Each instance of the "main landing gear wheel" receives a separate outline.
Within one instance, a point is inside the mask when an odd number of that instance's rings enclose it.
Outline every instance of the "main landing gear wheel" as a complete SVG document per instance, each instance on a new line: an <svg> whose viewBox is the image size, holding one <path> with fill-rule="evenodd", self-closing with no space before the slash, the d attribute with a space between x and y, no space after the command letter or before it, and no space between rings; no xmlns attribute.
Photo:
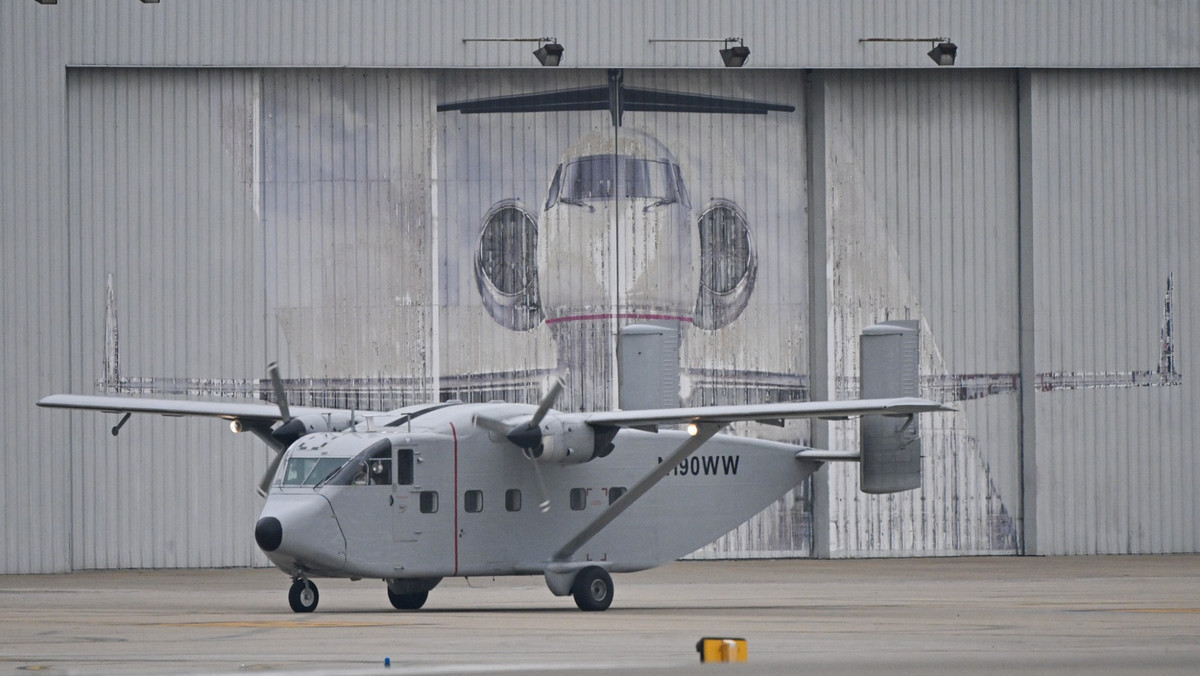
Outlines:
<svg viewBox="0 0 1200 676"><path fill-rule="evenodd" d="M580 610L587 611L602 611L608 609L612 603L613 593L613 585L611 577L605 570L599 567L593 566L585 568L578 573L572 587L572 593L575 601Z"/></svg>
<svg viewBox="0 0 1200 676"><path fill-rule="evenodd" d="M404 594L396 594L389 588L387 589L388 597L393 607L399 610L416 610L421 608L425 603L428 597L428 591L423 592Z"/></svg>
<svg viewBox="0 0 1200 676"><path fill-rule="evenodd" d="M293 584L289 592L289 602L293 611L299 613L305 613L312 612L317 606L319 599L319 594L316 585L309 580L305 579L298 579Z"/></svg>

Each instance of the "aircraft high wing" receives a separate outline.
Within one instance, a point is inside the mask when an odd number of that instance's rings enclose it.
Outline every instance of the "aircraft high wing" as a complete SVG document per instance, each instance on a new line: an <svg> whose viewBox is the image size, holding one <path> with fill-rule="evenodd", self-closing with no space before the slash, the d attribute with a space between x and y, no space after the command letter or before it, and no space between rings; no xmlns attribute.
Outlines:
<svg viewBox="0 0 1200 676"><path fill-rule="evenodd" d="M955 410L939 403L915 397L902 397L818 402L802 402L654 409L586 414L586 421L593 426L614 426L650 429L660 425L712 423L723 424L749 421L775 425L786 419L809 418L836 420L867 415L905 416L926 412Z"/></svg>

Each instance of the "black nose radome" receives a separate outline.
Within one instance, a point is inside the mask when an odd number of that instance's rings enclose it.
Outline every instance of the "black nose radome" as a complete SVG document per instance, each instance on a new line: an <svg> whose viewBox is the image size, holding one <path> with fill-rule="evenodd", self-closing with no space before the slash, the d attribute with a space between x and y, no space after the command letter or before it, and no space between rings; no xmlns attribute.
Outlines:
<svg viewBox="0 0 1200 676"><path fill-rule="evenodd" d="M274 517L265 517L258 520L253 534L258 545L263 551L268 552L274 551L280 546L282 539L282 527L280 521Z"/></svg>

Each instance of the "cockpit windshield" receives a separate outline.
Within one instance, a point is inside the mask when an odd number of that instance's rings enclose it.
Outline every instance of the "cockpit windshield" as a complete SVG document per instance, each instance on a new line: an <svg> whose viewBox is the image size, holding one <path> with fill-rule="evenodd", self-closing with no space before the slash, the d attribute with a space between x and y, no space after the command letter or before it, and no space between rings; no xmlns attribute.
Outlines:
<svg viewBox="0 0 1200 676"><path fill-rule="evenodd" d="M677 186L677 169L667 161L642 159L627 156L593 155L571 160L556 173L550 192L551 202L579 203L584 200L609 200L615 197L651 199L663 204L686 199Z"/></svg>
<svg viewBox="0 0 1200 676"><path fill-rule="evenodd" d="M292 457L287 460L284 471L283 486L312 486L325 479L347 462L350 458L344 457Z"/></svg>

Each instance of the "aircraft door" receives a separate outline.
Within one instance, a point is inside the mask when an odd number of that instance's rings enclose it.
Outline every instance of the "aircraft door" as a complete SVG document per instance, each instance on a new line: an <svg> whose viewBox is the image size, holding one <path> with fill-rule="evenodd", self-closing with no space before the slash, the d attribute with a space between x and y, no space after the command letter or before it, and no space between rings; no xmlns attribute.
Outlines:
<svg viewBox="0 0 1200 676"><path fill-rule="evenodd" d="M419 539L412 515L418 511L419 496L413 492L414 451L410 448L402 448L395 451L395 462L396 470L390 503L392 508L391 523L392 539L394 543L415 542Z"/></svg>

